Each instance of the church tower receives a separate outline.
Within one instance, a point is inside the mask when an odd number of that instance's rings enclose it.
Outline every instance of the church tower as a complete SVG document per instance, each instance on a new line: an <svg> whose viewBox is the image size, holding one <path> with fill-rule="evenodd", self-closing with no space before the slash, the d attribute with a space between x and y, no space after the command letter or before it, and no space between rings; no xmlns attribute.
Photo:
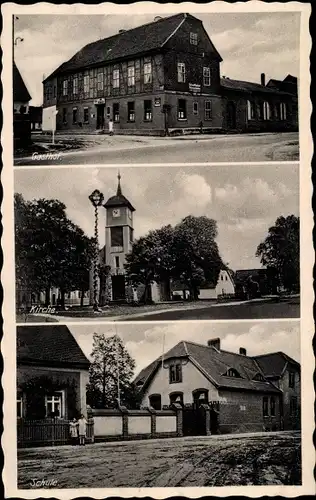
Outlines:
<svg viewBox="0 0 316 500"><path fill-rule="evenodd" d="M104 205L106 212L105 243L105 264L110 267L111 301L124 301L126 297L125 271L124 266L126 254L130 253L132 249L133 239L133 216L134 208L127 198L123 195L121 185L121 176L118 172L118 183L116 195L110 197Z"/></svg>

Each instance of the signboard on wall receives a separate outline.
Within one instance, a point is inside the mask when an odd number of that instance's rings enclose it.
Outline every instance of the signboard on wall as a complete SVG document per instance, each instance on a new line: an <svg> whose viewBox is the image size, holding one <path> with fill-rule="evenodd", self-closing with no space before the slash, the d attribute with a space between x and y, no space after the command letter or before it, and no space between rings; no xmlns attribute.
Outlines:
<svg viewBox="0 0 316 500"><path fill-rule="evenodd" d="M161 98L159 97L157 98L155 98L154 101L154 106L156 107L160 107L161 105Z"/></svg>
<svg viewBox="0 0 316 500"><path fill-rule="evenodd" d="M43 108L42 123L42 130L51 132L56 130L56 116L58 112L56 106L56 105L45 108Z"/></svg>
<svg viewBox="0 0 316 500"><path fill-rule="evenodd" d="M105 98L98 98L100 99L95 99L94 102L95 105L105 104Z"/></svg>
<svg viewBox="0 0 316 500"><path fill-rule="evenodd" d="M201 91L201 85L197 84L195 84L189 83L189 90L194 93L200 93Z"/></svg>

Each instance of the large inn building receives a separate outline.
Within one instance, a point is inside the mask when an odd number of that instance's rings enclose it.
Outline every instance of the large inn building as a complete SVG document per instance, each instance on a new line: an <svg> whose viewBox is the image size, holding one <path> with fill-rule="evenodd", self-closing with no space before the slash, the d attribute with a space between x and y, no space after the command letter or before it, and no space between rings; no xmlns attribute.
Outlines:
<svg viewBox="0 0 316 500"><path fill-rule="evenodd" d="M217 132L232 131L236 132L298 130L297 79L289 74L283 81L271 80L266 84L265 75L261 74L259 84L220 77L220 64L222 59L200 20L190 14L183 13L164 18L157 17L153 22L128 30L120 30L118 34L86 45L70 59L57 68L44 82L44 109L56 106L57 110L56 127L58 131L89 132L108 130L108 120L113 119L115 133L160 135L186 129Z"/></svg>

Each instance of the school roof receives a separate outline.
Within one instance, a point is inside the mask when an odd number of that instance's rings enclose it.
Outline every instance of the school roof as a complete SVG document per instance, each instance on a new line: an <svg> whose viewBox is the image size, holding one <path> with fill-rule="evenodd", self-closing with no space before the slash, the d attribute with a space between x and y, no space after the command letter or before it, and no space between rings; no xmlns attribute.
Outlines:
<svg viewBox="0 0 316 500"><path fill-rule="evenodd" d="M276 353L271 353L263 355L255 356L254 358L262 371L266 377L277 378L281 377L286 368L290 365L294 365L297 369L301 369L299 363L292 358L288 356L282 352L274 352Z"/></svg>
<svg viewBox="0 0 316 500"><path fill-rule="evenodd" d="M17 326L17 360L18 364L24 364L40 366L69 367L88 369L90 364L89 360L86 357L77 343L67 326L63 325L43 325Z"/></svg>
<svg viewBox="0 0 316 500"><path fill-rule="evenodd" d="M220 78L220 84L223 90L244 92L249 93L258 92L272 95L277 93L279 95L291 95L287 92L283 92L277 88L273 88L266 86L257 83L239 80L232 79L227 77Z"/></svg>
<svg viewBox="0 0 316 500"><path fill-rule="evenodd" d="M226 351L222 349L218 350L211 346L198 344L190 341L181 341L167 352L163 358L164 362L173 358L185 358L191 361L202 374L219 389L243 390L250 391L279 393L279 389L267 380L261 381L257 381L253 380L256 375L261 374L264 378L264 374L254 358ZM141 371L135 380L136 386L141 386L143 391L148 386L162 362L161 356ZM233 369L237 371L241 378L225 376L229 369Z"/></svg>
<svg viewBox="0 0 316 500"><path fill-rule="evenodd" d="M66 62L60 65L46 80L58 74L71 72L85 68L124 59L138 54L149 53L155 50L162 48L167 41L173 36L187 17L198 19L191 15L184 13L180 13L165 18L161 18L155 21L127 30L123 30L117 34L91 43L85 46ZM213 48L215 53L221 61L221 58L214 46Z"/></svg>
<svg viewBox="0 0 316 500"><path fill-rule="evenodd" d="M27 102L31 100L31 97L26 86L22 77L14 61L13 63L13 101L16 102L23 102L21 103Z"/></svg>

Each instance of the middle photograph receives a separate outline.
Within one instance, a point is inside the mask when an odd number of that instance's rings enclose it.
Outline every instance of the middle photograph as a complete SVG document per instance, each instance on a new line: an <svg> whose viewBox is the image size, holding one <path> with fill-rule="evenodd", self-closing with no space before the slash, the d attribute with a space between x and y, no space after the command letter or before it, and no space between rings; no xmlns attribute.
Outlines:
<svg viewBox="0 0 316 500"><path fill-rule="evenodd" d="M127 166L119 170L110 167L92 168L15 169L15 251L16 273L16 314L18 323L33 322L130 321L150 321L279 318L298 318L300 314L299 203L299 164L259 165L248 166L136 168Z"/></svg>

